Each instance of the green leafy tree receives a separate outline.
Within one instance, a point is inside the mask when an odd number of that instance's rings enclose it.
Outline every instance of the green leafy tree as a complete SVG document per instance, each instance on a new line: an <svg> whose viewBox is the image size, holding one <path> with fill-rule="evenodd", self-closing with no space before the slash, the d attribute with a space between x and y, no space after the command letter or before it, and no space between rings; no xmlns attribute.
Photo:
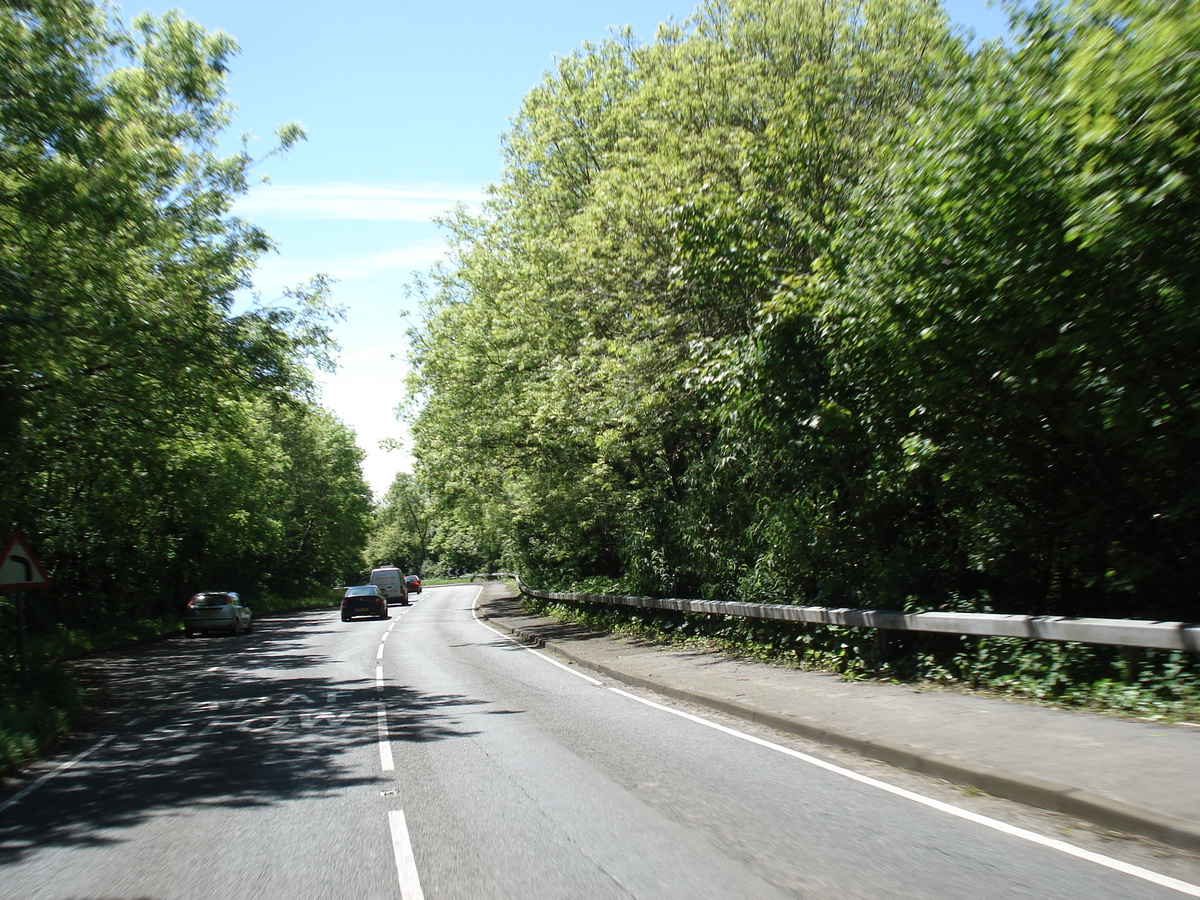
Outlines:
<svg viewBox="0 0 1200 900"><path fill-rule="evenodd" d="M290 590L328 579L358 557L365 534L365 494L351 436L321 418L307 366L329 362L332 310L323 278L290 293L278 304L232 313L235 294L246 287L257 259L272 248L267 235L230 214L255 161L245 151L222 156L217 144L231 112L224 95L227 64L236 47L226 34L206 32L177 13L139 17L126 29L106 7L81 0L28 0L0 9L0 277L0 404L7 426L0 438L0 459L7 473L0 490L0 525L29 533L58 586L37 611L47 625L83 610L102 624L170 610L191 589L211 586ZM279 132L280 151L304 136L296 125ZM269 580L248 561L282 561Z"/></svg>
<svg viewBox="0 0 1200 900"><path fill-rule="evenodd" d="M365 561L369 568L378 565L395 565L407 572L423 574L432 559L432 548L434 537L434 520L430 513L430 499L427 491L410 473L398 473L381 502L375 507L371 533L365 554Z"/></svg>
<svg viewBox="0 0 1200 900"><path fill-rule="evenodd" d="M721 426L741 357L753 339L759 313L785 278L808 271L830 238L830 221L913 104L957 58L944 15L934 3L790 3L747 0L706 6L685 25L664 28L653 45L641 45L625 32L566 57L527 98L505 143L506 176L481 218L460 216L449 223L456 252L452 266L435 274L428 319L414 355L419 474L457 504L508 513L497 539L507 560L550 575L606 574L623 568L648 589L689 590L742 565L756 498L725 486L745 480L725 463L746 456L737 435ZM687 515L664 513L663 506L687 503ZM701 472L724 466L718 482ZM724 433L736 446L717 446Z"/></svg>
<svg viewBox="0 0 1200 900"><path fill-rule="evenodd" d="M779 440L792 447L792 488L805 499L788 541L773 540L773 565L788 580L837 597L929 606L991 604L1007 612L1125 615L1191 616L1179 573L1190 570L1196 543L1195 496L1178 488L1193 481L1195 403L1186 360L1196 348L1190 287L1175 263L1192 252L1191 222L1171 209L1186 202L1187 188L1171 175L1194 166L1185 142L1161 137L1187 131L1190 108L1150 102L1149 70L1161 74L1164 99L1191 76L1180 7L1169 5L1079 3L1034 8L1022 20L1017 48L989 47L916 118L880 176L865 184L824 266L776 299L755 368L790 415L774 416L770 404L755 407ZM1095 143L1097 121L1118 128L1116 116L1126 116L1119 159L1108 142ZM1132 85L1124 97L1112 93L1113 83ZM1132 126L1144 117L1155 123L1144 131ZM1161 202L1141 202L1158 190Z"/></svg>

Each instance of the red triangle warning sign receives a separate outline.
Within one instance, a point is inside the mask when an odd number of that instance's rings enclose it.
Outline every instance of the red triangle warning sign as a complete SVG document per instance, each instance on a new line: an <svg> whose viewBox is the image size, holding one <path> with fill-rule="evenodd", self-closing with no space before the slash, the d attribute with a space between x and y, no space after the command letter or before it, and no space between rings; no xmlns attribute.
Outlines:
<svg viewBox="0 0 1200 900"><path fill-rule="evenodd" d="M0 590L8 590L49 586L51 582L22 535L14 532L10 537L0 558Z"/></svg>

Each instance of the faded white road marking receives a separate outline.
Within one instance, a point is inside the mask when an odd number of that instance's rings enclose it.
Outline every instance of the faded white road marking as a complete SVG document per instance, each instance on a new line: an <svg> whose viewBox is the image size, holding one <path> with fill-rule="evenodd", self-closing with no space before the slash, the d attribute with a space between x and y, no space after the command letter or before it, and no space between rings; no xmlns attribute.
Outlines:
<svg viewBox="0 0 1200 900"><path fill-rule="evenodd" d="M18 802L50 778L67 771L91 753L105 746L117 736L111 735L106 737L73 758L60 764L55 768L47 772L36 780L19 791L0 805L0 813L12 805Z"/></svg>

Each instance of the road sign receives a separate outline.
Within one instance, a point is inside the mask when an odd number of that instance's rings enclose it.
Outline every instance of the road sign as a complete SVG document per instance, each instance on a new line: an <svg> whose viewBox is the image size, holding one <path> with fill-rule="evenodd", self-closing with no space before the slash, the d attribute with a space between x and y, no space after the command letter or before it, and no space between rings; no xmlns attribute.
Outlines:
<svg viewBox="0 0 1200 900"><path fill-rule="evenodd" d="M0 558L0 590L11 590L42 587L47 587L52 583L21 533L14 532L10 537Z"/></svg>

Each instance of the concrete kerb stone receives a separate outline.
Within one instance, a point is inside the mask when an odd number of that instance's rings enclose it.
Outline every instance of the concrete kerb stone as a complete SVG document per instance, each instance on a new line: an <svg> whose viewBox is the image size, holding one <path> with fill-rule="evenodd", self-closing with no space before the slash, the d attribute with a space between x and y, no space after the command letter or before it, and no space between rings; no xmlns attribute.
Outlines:
<svg viewBox="0 0 1200 900"><path fill-rule="evenodd" d="M1058 783L1023 774L1002 771L921 751L904 745L875 740L818 723L759 710L734 701L676 687L626 673L576 654L565 644L547 640L519 626L514 626L478 607L479 614L525 644L545 648L581 666L628 685L644 688L670 698L703 706L783 732L842 749L901 768L977 789L996 797L1071 816L1114 831L1137 835L1188 851L1200 851L1200 825Z"/></svg>

